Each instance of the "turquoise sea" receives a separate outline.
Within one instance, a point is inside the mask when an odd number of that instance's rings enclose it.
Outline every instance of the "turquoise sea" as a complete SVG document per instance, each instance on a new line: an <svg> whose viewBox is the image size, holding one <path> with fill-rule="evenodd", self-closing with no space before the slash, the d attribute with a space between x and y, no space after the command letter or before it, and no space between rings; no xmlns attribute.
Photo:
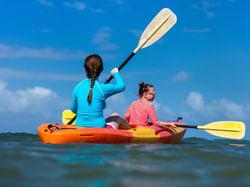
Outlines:
<svg viewBox="0 0 250 187"><path fill-rule="evenodd" d="M209 140L197 138L185 138L181 144L172 145L158 144L126 144L118 145L96 144L45 145L41 143L37 135L21 133L2 133L0 137L0 187L7 187L16 186L21 187L38 186L83 187L100 187L104 186L119 187L179 187L209 186L222 187L250 187L250 141L246 140L239 141L225 140L226 139Z"/></svg>

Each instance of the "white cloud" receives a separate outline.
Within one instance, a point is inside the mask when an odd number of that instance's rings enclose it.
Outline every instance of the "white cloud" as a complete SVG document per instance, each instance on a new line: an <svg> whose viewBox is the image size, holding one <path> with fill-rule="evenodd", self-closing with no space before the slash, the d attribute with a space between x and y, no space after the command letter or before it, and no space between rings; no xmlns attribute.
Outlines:
<svg viewBox="0 0 250 187"><path fill-rule="evenodd" d="M188 106L192 109L196 111L199 111L203 109L204 107L204 102L203 97L200 93L194 92L190 92L187 98L186 102Z"/></svg>
<svg viewBox="0 0 250 187"><path fill-rule="evenodd" d="M162 70L152 70L150 71L135 71L123 72L123 74L122 74L124 78L129 79L134 79L141 78L143 76L148 76L146 77L155 76L161 77L159 76L164 76L166 75L166 71ZM136 81L142 81L140 80L142 79L138 80Z"/></svg>
<svg viewBox="0 0 250 187"><path fill-rule="evenodd" d="M210 18L211 18L215 17L215 13L213 12L208 11L207 13L207 17Z"/></svg>
<svg viewBox="0 0 250 187"><path fill-rule="evenodd" d="M247 109L248 106L246 106L239 104L233 102L226 99L222 99L218 101L219 102L215 104L217 105L212 108L215 108L217 106L222 110L226 117L230 118L233 117L237 119L241 119L243 120L248 118Z"/></svg>
<svg viewBox="0 0 250 187"><path fill-rule="evenodd" d="M199 10L203 11L206 16L210 19L210 18L214 18L216 16L215 11L215 9L217 9L221 7L223 8L222 5L226 3L232 3L236 1L237 0L218 1L220 0L203 0L199 1L193 1L196 3L192 5L192 7L198 10Z"/></svg>
<svg viewBox="0 0 250 187"><path fill-rule="evenodd" d="M6 124L6 126L1 125L0 131L13 131L34 132L40 123L45 122L60 122L61 113L70 102L66 100L57 95L54 91L47 88L41 87L36 87L19 90L13 91L7 88L7 83L3 81L0 81L0 110L1 124Z"/></svg>
<svg viewBox="0 0 250 187"><path fill-rule="evenodd" d="M126 4L126 1L124 0L109 0L110 2L120 5Z"/></svg>
<svg viewBox="0 0 250 187"><path fill-rule="evenodd" d="M52 1L46 0L36 0L43 5L47 6L52 7L53 5Z"/></svg>
<svg viewBox="0 0 250 187"><path fill-rule="evenodd" d="M215 12L213 10L216 8L221 6L223 4L219 1L213 1L207 0L203 0L201 1L195 2L200 4L193 4L192 7L196 9L200 10L204 12L208 18L214 18L215 16Z"/></svg>
<svg viewBox="0 0 250 187"><path fill-rule="evenodd" d="M140 37L143 32L144 31L136 29L132 29L128 31L128 32L133 34L136 38L140 38Z"/></svg>
<svg viewBox="0 0 250 187"><path fill-rule="evenodd" d="M93 12L102 13L106 12L102 9L100 8L93 8L89 7L89 10Z"/></svg>
<svg viewBox="0 0 250 187"><path fill-rule="evenodd" d="M201 93L193 91L189 93L186 99L186 106L181 104L176 107L172 106L170 107L162 105L163 104L156 103L157 113L159 120L172 120L179 116L183 117L183 122L190 124L200 124L200 125L209 123L215 121L243 121L247 126L250 122L250 104L248 103L243 104L234 102L229 100L225 98L213 100L208 102ZM250 132L248 128L246 131L246 139L249 139Z"/></svg>
<svg viewBox="0 0 250 187"><path fill-rule="evenodd" d="M126 110L128 107L129 103L127 103L127 101L126 97L123 92L112 96L108 99L106 103L107 103L107 106L104 112L105 112L105 116L108 116L115 112L119 113L122 117L125 114Z"/></svg>
<svg viewBox="0 0 250 187"><path fill-rule="evenodd" d="M93 41L94 44L97 45L98 49L103 51L107 51L114 50L118 48L118 46L116 45L111 41L112 37L112 29L107 27L102 27L104 28L99 29L95 34L92 41Z"/></svg>
<svg viewBox="0 0 250 187"><path fill-rule="evenodd" d="M213 1L204 0L202 1L201 2L203 9L212 8L218 6L218 3L217 3Z"/></svg>
<svg viewBox="0 0 250 187"><path fill-rule="evenodd" d="M83 57L81 56L86 56L86 53L81 51L72 51L67 49L59 50L51 48L39 48L41 49L27 47L23 46L14 46L3 44L0 43L0 59L3 58L30 58L49 59L78 59Z"/></svg>
<svg viewBox="0 0 250 187"><path fill-rule="evenodd" d="M115 3L118 4L125 4L125 1L123 0L115 0Z"/></svg>
<svg viewBox="0 0 250 187"><path fill-rule="evenodd" d="M202 118L211 119L220 119L241 120L249 120L250 112L250 105L248 104L242 105L244 104L238 104L234 102L224 98L217 100L213 100L212 102L208 103L205 101L202 94L197 92L190 92L186 100L187 106L192 110L185 113L189 115L190 116L198 116Z"/></svg>
<svg viewBox="0 0 250 187"><path fill-rule="evenodd" d="M51 80L70 81L78 81L82 79L83 74L75 75L77 74L71 74L53 73L41 72L37 72L21 70L5 68L0 68L0 79L4 80L17 79L24 79L43 80Z"/></svg>
<svg viewBox="0 0 250 187"><path fill-rule="evenodd" d="M194 29L191 28L184 28L184 32L197 33L205 33L213 31L209 28Z"/></svg>
<svg viewBox="0 0 250 187"><path fill-rule="evenodd" d="M187 72L185 71L181 71L179 72L174 76L173 80L177 82L184 82L188 80L190 76L191 75Z"/></svg>
<svg viewBox="0 0 250 187"><path fill-rule="evenodd" d="M77 10L85 10L86 6L85 3L84 3L80 1L75 1L71 3L72 2L68 2L66 1L65 0L64 5L70 8L73 8Z"/></svg>
<svg viewBox="0 0 250 187"><path fill-rule="evenodd" d="M22 89L14 91L8 89L6 82L0 80L0 117L1 119L0 132L28 132L35 133L38 126L42 123L61 123L61 114L64 109L69 109L70 105L70 98L66 99L61 97L51 89L37 86L32 88ZM107 100L107 107L105 110L105 117L111 114L114 112L118 112L123 116L127 108L128 103L124 93L114 95Z"/></svg>
<svg viewBox="0 0 250 187"><path fill-rule="evenodd" d="M118 48L117 45L111 42L106 42L108 43L103 43L98 46L99 50L103 51L107 51L114 50Z"/></svg>
<svg viewBox="0 0 250 187"><path fill-rule="evenodd" d="M172 110L169 106L160 104L160 103L155 100L154 101L154 105L158 119L159 120L161 121L168 120L171 118L175 118L176 116ZM163 116L165 117L160 117Z"/></svg>
<svg viewBox="0 0 250 187"><path fill-rule="evenodd" d="M99 29L94 36L93 41L93 43L97 44L100 43L104 43L110 41L112 37L112 29L108 27L104 27L100 29Z"/></svg>
<svg viewBox="0 0 250 187"><path fill-rule="evenodd" d="M47 28L37 28L39 29L34 29L31 31L36 32L47 33L51 33L51 30Z"/></svg>
<svg viewBox="0 0 250 187"><path fill-rule="evenodd" d="M14 132L35 132L40 123L45 122L61 122L61 111L70 107L70 98L64 99L52 90L48 88L37 86L30 88L15 90L15 91L8 89L6 82L0 80L0 112L1 124L8 124L5 126L0 124L0 132L5 132L9 131ZM157 114L159 120L164 120L176 118L176 116L180 116L184 117L184 121L188 120L191 122L204 122L216 120L233 120L248 121L250 114L250 104L239 104L224 98L207 102L201 93L193 91L188 94L186 101L187 107L179 106L175 112L173 108L154 101ZM130 103L127 102L128 100L123 92L110 97L107 101L107 106L105 110L105 116L109 115L114 112L118 112L123 116Z"/></svg>

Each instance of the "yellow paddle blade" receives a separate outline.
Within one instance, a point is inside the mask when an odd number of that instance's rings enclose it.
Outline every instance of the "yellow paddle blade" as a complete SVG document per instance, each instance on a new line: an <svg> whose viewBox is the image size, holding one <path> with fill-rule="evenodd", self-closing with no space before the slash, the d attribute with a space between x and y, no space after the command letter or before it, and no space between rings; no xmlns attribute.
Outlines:
<svg viewBox="0 0 250 187"><path fill-rule="evenodd" d="M70 110L64 110L62 113L62 123L66 125L74 118L76 114L74 113ZM72 124L69 125L75 125L76 120L74 120Z"/></svg>
<svg viewBox="0 0 250 187"><path fill-rule="evenodd" d="M243 122L239 121L216 121L218 122L213 122L203 126L197 126L198 129L200 129L204 130L209 133L216 136L225 138L236 139L243 139L245 135L245 125Z"/></svg>
<svg viewBox="0 0 250 187"><path fill-rule="evenodd" d="M169 9L167 8L163 8L153 19L148 25L142 34L140 38L140 40L138 46L134 51L134 53L136 53L142 48L148 47L149 46L156 42L158 40L176 24L177 18L175 14Z"/></svg>

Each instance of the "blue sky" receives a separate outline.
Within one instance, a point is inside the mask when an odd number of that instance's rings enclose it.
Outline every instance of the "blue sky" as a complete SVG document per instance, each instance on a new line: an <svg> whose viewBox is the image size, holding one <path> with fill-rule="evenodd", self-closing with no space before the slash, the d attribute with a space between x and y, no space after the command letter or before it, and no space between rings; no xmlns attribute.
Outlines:
<svg viewBox="0 0 250 187"><path fill-rule="evenodd" d="M250 125L250 89L249 85L250 53L250 26L248 22L250 2L243 0L89 0L82 1L60 0L31 0L27 1L11 0L0 0L0 118L0 132L27 132L36 133L36 129L42 122L61 122L61 112L65 109L70 108L70 100L73 88L85 75L82 68L83 60L89 53L98 53L103 57L105 68L100 80L108 78L110 70L114 67L119 66L137 46L141 34L153 17L164 7L168 7L176 14L178 19L176 25L163 37L153 45L141 50L124 68L121 73L126 83L126 90L122 93L109 99L105 113L107 115L115 111L123 115L130 103L137 98L138 83L142 81L154 84L157 94L155 102L159 120L174 120L179 116L183 116L183 121L191 125L204 125L212 121L225 120L240 120ZM191 136L213 138L206 133L196 130L189 130L187 137ZM246 138L250 140L249 129Z"/></svg>

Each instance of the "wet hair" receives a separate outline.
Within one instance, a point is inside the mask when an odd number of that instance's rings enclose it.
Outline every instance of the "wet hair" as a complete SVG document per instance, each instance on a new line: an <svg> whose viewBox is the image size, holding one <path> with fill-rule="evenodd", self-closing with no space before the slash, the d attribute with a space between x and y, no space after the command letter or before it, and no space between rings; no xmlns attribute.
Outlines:
<svg viewBox="0 0 250 187"><path fill-rule="evenodd" d="M95 54L94 54L87 56L85 59L84 67L86 72L87 77L91 80L89 92L87 99L89 105L91 104L92 100L92 92L94 85L95 81L99 76L100 74L103 70L103 64L102 59L99 55Z"/></svg>
<svg viewBox="0 0 250 187"><path fill-rule="evenodd" d="M149 88L151 88L155 87L151 84L146 83L142 82L140 83L139 84L139 93L138 93L140 97L142 97L144 93L149 91Z"/></svg>

